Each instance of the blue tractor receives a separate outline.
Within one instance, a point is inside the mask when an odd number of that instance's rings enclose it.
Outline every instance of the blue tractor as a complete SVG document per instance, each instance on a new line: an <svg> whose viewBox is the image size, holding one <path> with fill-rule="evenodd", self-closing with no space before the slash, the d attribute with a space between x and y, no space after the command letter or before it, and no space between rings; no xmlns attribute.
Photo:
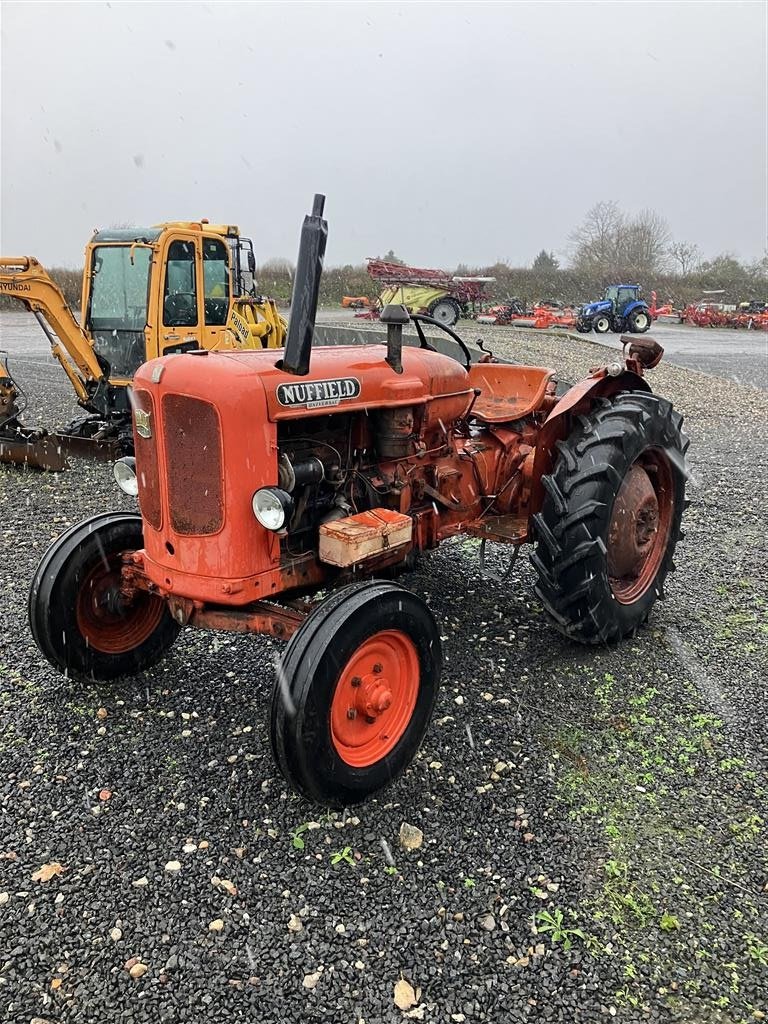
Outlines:
<svg viewBox="0 0 768 1024"><path fill-rule="evenodd" d="M579 332L586 333L593 329L599 334L605 334L611 330L618 332L644 333L650 328L652 320L651 313L647 303L639 298L640 287L636 285L619 284L607 286L602 300L584 305L578 310L576 327Z"/></svg>

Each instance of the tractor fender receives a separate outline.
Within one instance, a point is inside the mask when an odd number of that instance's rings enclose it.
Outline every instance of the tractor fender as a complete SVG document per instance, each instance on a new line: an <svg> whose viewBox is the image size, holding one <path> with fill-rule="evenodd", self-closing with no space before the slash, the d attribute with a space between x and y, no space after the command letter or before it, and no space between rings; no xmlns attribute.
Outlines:
<svg viewBox="0 0 768 1024"><path fill-rule="evenodd" d="M625 322L629 317L636 309L642 309L645 311L651 313L647 303L643 300L638 300L630 303L626 306L622 314L622 318Z"/></svg>
<svg viewBox="0 0 768 1024"><path fill-rule="evenodd" d="M557 442L565 439L569 434L574 417L585 414L601 399L608 399L620 391L636 391L651 392L651 388L645 379L635 372L625 369L616 376L609 375L604 366L572 387L551 410L540 430L537 438L530 503L531 514L539 510L544 496L542 477L552 472L557 455Z"/></svg>

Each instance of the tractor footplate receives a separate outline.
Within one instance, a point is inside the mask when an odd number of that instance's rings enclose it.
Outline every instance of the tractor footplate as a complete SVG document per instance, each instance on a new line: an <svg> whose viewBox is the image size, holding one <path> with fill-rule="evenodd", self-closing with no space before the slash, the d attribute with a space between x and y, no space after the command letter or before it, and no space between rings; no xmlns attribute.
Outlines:
<svg viewBox="0 0 768 1024"><path fill-rule="evenodd" d="M527 532L528 520L526 516L503 515L501 516L491 516L469 522L463 527L463 532L486 540L490 540L502 543L523 544L528 538Z"/></svg>

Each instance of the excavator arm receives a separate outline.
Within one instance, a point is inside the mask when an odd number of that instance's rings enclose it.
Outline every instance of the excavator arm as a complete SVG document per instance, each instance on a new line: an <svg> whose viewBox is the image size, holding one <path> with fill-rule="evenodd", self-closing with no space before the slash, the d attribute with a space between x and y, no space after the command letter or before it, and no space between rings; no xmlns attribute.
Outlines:
<svg viewBox="0 0 768 1024"><path fill-rule="evenodd" d="M51 345L52 352L69 378L81 403L87 403L89 395L86 383L95 383L105 378L105 372L100 364L89 338L75 318L60 288L34 257L0 257L0 293L18 299L36 316Z"/></svg>

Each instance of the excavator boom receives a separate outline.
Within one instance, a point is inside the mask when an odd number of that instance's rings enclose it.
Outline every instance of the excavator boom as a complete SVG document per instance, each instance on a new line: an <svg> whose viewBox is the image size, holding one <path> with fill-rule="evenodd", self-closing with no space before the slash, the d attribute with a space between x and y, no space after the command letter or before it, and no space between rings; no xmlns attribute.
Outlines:
<svg viewBox="0 0 768 1024"><path fill-rule="evenodd" d="M53 356L60 362L81 400L87 400L86 380L98 381L104 377L104 372L97 358L90 340L74 316L60 288L35 257L0 257L0 293L20 300L36 316L51 343Z"/></svg>
<svg viewBox="0 0 768 1024"><path fill-rule="evenodd" d="M49 341L52 353L70 380L80 403L87 406L90 394L87 385L105 381L105 373L87 335L77 321L61 290L36 258L26 257L0 257L0 293L18 299L35 316ZM66 455L72 448L66 436L24 426L19 418L26 407L26 398L22 389L10 373L5 354L0 352L0 461L26 465L44 470L59 471L67 468Z"/></svg>

